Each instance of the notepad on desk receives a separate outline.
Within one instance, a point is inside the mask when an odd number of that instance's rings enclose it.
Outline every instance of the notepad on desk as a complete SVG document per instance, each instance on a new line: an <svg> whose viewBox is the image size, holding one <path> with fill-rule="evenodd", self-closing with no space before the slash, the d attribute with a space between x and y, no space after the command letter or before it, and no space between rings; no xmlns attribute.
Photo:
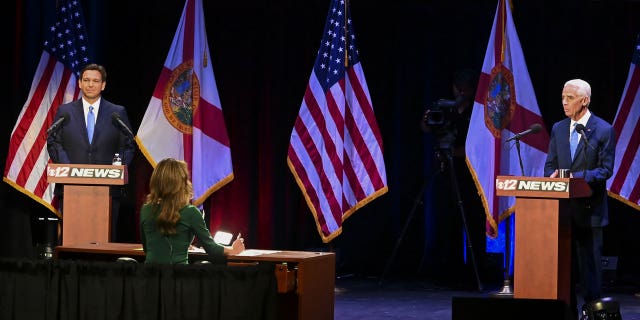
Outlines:
<svg viewBox="0 0 640 320"><path fill-rule="evenodd" d="M205 253L205 249L200 247L190 246L188 250L189 253Z"/></svg>
<svg viewBox="0 0 640 320"><path fill-rule="evenodd" d="M280 252L281 251L273 250L269 250L251 249L247 249L240 253L235 256L260 256L260 255L276 253Z"/></svg>

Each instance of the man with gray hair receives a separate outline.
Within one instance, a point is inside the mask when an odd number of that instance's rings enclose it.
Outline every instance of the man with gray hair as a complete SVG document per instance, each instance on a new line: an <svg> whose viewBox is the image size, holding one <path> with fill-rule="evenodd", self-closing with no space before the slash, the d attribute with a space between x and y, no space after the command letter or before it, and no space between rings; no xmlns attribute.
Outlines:
<svg viewBox="0 0 640 320"><path fill-rule="evenodd" d="M571 177L582 178L588 183L593 192L590 197L570 199L569 204L572 226L572 260L573 270L578 272L572 272L571 303L573 310L577 313L577 303L575 283L578 275L582 296L586 304L601 297L602 270L601 263L603 240L603 227L608 224L608 215L606 181L611 177L613 172L616 140L613 128L609 123L593 114L589 109L591 98L591 87L585 80L574 79L566 82L562 91L562 107L567 118L553 124L544 171L545 176L553 178L558 177L558 169L569 169Z"/></svg>

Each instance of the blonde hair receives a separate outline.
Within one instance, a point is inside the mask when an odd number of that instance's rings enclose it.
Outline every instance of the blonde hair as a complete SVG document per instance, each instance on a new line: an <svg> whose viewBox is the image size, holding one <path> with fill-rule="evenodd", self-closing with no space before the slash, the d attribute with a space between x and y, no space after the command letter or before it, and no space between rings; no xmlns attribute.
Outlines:
<svg viewBox="0 0 640 320"><path fill-rule="evenodd" d="M172 235L176 233L176 225L180 218L179 210L190 203L193 196L193 189L192 184L189 178L189 173L186 161L167 158L158 163L151 176L149 186L151 192L147 195L145 204L151 204L154 215L157 215L157 223L160 233L167 235Z"/></svg>

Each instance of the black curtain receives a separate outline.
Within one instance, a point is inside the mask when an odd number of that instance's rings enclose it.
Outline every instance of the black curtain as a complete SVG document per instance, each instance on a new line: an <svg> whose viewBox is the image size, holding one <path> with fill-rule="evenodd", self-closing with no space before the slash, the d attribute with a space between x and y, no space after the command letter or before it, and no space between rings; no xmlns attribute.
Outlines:
<svg viewBox="0 0 640 320"><path fill-rule="evenodd" d="M11 260L3 259L0 263L0 319L106 319L276 319L276 283L273 265L265 264L250 266L229 267L221 265L160 265L106 262Z"/></svg>

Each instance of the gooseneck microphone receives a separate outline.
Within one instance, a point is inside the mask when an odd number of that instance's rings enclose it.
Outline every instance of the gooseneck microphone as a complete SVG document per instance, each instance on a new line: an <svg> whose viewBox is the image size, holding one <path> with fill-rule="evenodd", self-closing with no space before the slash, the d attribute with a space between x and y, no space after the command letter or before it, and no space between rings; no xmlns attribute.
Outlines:
<svg viewBox="0 0 640 320"><path fill-rule="evenodd" d="M575 129L581 136L584 140L586 145L590 148L595 151L596 150L589 142L586 135L585 130L585 125L579 123L575 125ZM586 172L588 164L587 163L587 153L586 155L587 150L585 146L582 151L583 151L582 154L584 163L583 174L583 179L586 179Z"/></svg>
<svg viewBox="0 0 640 320"><path fill-rule="evenodd" d="M531 125L530 128L522 132L517 134L510 138L505 141L506 142L508 142L514 140L519 140L523 138L525 136L530 134L539 132L541 129L541 125L537 123Z"/></svg>
<svg viewBox="0 0 640 320"><path fill-rule="evenodd" d="M132 138L134 137L134 135L127 125L121 120L120 116L117 112L113 112L111 115L112 120L124 133L128 135Z"/></svg>
<svg viewBox="0 0 640 320"><path fill-rule="evenodd" d="M59 130L62 127L67 123L69 118L69 114L67 113L63 113L60 118L53 123L47 130L46 133L48 135L52 132Z"/></svg>
<svg viewBox="0 0 640 320"><path fill-rule="evenodd" d="M593 150L596 150L589 142L585 132L586 127L582 124L579 123L575 125L575 129L582 137L585 141L586 145Z"/></svg>
<svg viewBox="0 0 640 320"><path fill-rule="evenodd" d="M515 140L515 142L519 164L521 171L521 173L524 177L524 166L523 166L521 154L520 149L520 139L525 136L530 134L539 132L541 129L541 125L536 123L532 125L531 124L530 128L506 140L505 143L510 141Z"/></svg>

